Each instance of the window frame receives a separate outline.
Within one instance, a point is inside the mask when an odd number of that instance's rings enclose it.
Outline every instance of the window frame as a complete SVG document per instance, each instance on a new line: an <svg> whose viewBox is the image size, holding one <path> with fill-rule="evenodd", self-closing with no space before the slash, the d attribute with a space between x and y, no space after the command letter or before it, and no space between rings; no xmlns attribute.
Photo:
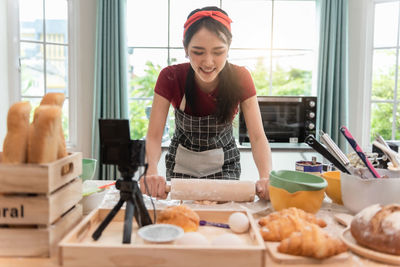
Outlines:
<svg viewBox="0 0 400 267"><path fill-rule="evenodd" d="M67 32L68 30L68 41L65 46L68 51L68 56L66 60L68 61L68 85L67 83L69 104L68 111L69 139L66 143L68 150L76 150L78 146L77 115L77 109L78 105L77 100L77 74L76 45L77 28L76 21L77 17L73 11L76 5L76 0L64 0L67 1L68 15ZM8 12L8 52L9 50L8 59L9 71L8 75L9 79L9 88L13 88L9 92L9 96L10 104L20 101L22 97L21 92L21 74L20 55L19 6L19 1L9 0L7 4ZM43 70L44 75L46 76L46 70ZM45 54L43 60L47 59ZM46 41L42 43L46 46ZM44 2L49 0L41 0Z"/></svg>

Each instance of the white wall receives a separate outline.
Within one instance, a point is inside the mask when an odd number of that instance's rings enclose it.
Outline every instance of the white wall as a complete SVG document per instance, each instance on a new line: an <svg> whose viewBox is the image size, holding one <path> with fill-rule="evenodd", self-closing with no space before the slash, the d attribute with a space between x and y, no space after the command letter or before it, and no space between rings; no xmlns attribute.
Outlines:
<svg viewBox="0 0 400 267"><path fill-rule="evenodd" d="M96 22L96 0L87 0L83 1L75 0L74 3L77 7L74 9L75 15L74 28L76 32L75 39L74 41L77 48L75 52L76 62L75 68L77 77L77 81L76 85L77 89L78 106L77 119L77 129L78 133L77 146L70 150L80 151L83 153L83 157L91 157L92 122L94 77L94 62L95 44Z"/></svg>
<svg viewBox="0 0 400 267"><path fill-rule="evenodd" d="M6 123L7 113L9 105L9 96L8 91L9 93L8 78L8 64L7 57L8 53L7 48L7 0L0 0L0 60L0 120L0 151L2 151L3 141L5 137L6 133Z"/></svg>

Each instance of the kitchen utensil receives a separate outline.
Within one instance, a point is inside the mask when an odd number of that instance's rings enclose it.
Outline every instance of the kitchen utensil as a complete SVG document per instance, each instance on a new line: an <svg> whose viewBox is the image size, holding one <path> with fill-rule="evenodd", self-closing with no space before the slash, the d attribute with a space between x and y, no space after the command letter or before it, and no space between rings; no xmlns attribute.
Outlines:
<svg viewBox="0 0 400 267"><path fill-rule="evenodd" d="M349 247L349 249L358 254L364 257L374 260L390 264L400 265L400 256L379 252L370 249L362 246L358 244L351 234L350 229L351 228L346 228L343 232L341 236L342 241Z"/></svg>
<svg viewBox="0 0 400 267"><path fill-rule="evenodd" d="M325 191L327 195L332 201L333 203L337 203L338 204L343 205L341 193L341 172L339 171L332 171L328 172L322 173L322 177L327 181L328 185Z"/></svg>
<svg viewBox="0 0 400 267"><path fill-rule="evenodd" d="M170 185L167 185L166 192L170 192L170 199L187 200L195 200L226 201L249 202L253 201L255 196L255 183L251 181L223 180L192 179L171 179Z"/></svg>
<svg viewBox="0 0 400 267"><path fill-rule="evenodd" d="M223 223L210 222L205 220L200 220L199 223L200 226L213 226L223 228L229 229L231 227L227 224Z"/></svg>
<svg viewBox="0 0 400 267"><path fill-rule="evenodd" d="M356 213L368 206L378 203L384 205L392 203L400 203L400 171L392 171L384 169L377 169L377 170L381 176L396 177L398 178L387 178L377 179L373 178L371 173L364 167L364 171L371 177L364 178L354 175L350 175L343 173L341 175L341 184L342 200L345 207L352 212Z"/></svg>
<svg viewBox="0 0 400 267"><path fill-rule="evenodd" d="M330 152L347 168L349 166L350 162L348 158L346 156L334 142L330 137L329 135L320 130L320 137L322 141Z"/></svg>
<svg viewBox="0 0 400 267"><path fill-rule="evenodd" d="M183 236L184 232L184 230L180 227L170 224L150 224L139 228L138 232L137 232L140 237L145 240L149 242L160 243L170 242L175 240Z"/></svg>
<svg viewBox="0 0 400 267"><path fill-rule="evenodd" d="M372 174L375 178L380 178L380 176L375 169L371 163L367 158L364 153L355 140L349 131L346 126L342 126L340 129L341 132L349 143L360 158Z"/></svg>
<svg viewBox="0 0 400 267"><path fill-rule="evenodd" d="M397 157L397 153L396 153L392 150L381 143L375 140L374 142L373 140L373 145L380 149L386 156L387 154L388 159L392 162L394 168L396 168L400 166Z"/></svg>
<svg viewBox="0 0 400 267"><path fill-rule="evenodd" d="M319 153L332 163L336 167L343 172L350 174L350 171L340 162L321 144L311 135L310 135L305 139L305 143L306 143L310 146L317 152Z"/></svg>
<svg viewBox="0 0 400 267"><path fill-rule="evenodd" d="M324 189L312 191L299 191L292 193L289 192L284 189L280 188L270 185L269 188L269 193L272 206L274 210L279 211L286 208L295 207L303 210L307 212L314 213L318 212L322 204L324 197Z"/></svg>
<svg viewBox="0 0 400 267"><path fill-rule="evenodd" d="M283 170L277 171L271 171L270 176L270 184L277 187L281 188L291 193L298 191L312 191L324 189L327 185L327 181L318 176L311 174L297 171Z"/></svg>

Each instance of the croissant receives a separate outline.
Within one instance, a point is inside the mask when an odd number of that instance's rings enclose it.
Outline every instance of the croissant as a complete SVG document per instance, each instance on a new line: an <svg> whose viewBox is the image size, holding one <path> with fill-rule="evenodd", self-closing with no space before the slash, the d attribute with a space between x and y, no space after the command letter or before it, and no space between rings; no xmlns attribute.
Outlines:
<svg viewBox="0 0 400 267"><path fill-rule="evenodd" d="M341 240L334 238L330 236L315 224L310 224L298 232L294 232L287 238L281 241L280 245L277 248L279 252L299 256L303 256L312 257L318 259L324 259L341 253L347 251L347 247Z"/></svg>
<svg viewBox="0 0 400 267"><path fill-rule="evenodd" d="M305 227L312 224L293 215L287 214L289 215L278 217L273 220L264 220L263 222L264 226L260 228L260 232L265 242L266 241L280 241L290 236L294 232L300 231Z"/></svg>
<svg viewBox="0 0 400 267"><path fill-rule="evenodd" d="M317 218L316 216L310 213L308 213L300 209L293 207L290 208L286 209L276 212L274 212L265 217L264 217L259 220L259 225L263 226L267 224L267 221L274 220L286 215L292 215L298 218L305 220L305 221L319 225L320 227L324 227L328 224L322 219Z"/></svg>

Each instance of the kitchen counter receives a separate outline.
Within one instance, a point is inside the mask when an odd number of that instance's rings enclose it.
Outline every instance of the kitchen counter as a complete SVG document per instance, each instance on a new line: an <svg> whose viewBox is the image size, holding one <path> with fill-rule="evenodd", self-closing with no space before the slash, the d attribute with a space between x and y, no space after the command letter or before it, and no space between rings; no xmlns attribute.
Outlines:
<svg viewBox="0 0 400 267"><path fill-rule="evenodd" d="M234 210L243 210L245 206L253 213L255 218L263 216L272 210L269 202L258 200L254 202L242 203L235 203L231 202L222 204L207 205L197 204L192 201L184 201L185 204L194 209L199 209ZM46 258L0 257L0 266L9 267L20 267L24 266L35 267L56 267L61 266L58 261L58 257ZM331 203L329 199L325 199L323 204L317 216L324 219L328 225L326 231L336 236L345 228L334 221L333 214L338 213L347 213L347 210L343 206ZM361 257L356 254L349 252L350 256L347 260L343 261L323 264L325 266L350 266L390 266ZM100 206L103 208L112 208L119 199L119 191L114 188L110 188L107 192ZM159 200L154 201L157 210L169 206L179 204L179 201L175 200ZM285 264L279 264L273 261L267 251L265 253L265 266L285 266ZM144 200L149 209L151 207L150 198L145 196ZM311 266L316 265L294 264L292 266ZM108 183L111 181L98 181L99 185Z"/></svg>

